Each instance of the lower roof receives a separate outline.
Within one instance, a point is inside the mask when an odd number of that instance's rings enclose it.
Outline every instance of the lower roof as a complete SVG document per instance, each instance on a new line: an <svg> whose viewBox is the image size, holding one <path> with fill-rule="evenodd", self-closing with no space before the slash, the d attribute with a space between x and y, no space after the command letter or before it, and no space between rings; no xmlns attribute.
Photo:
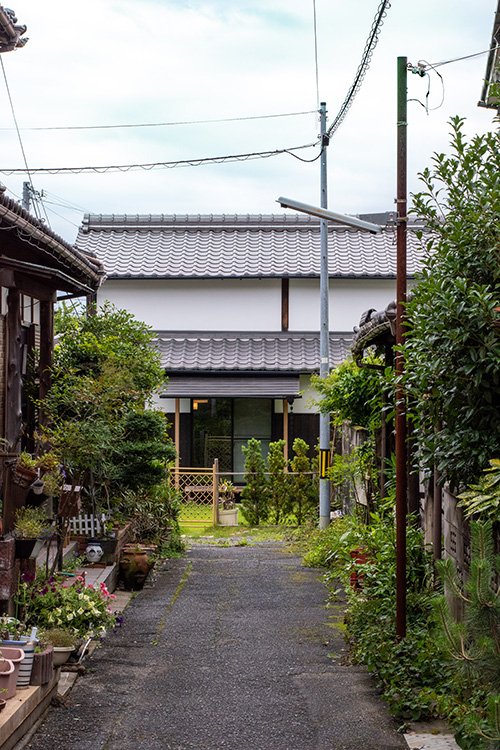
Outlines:
<svg viewBox="0 0 500 750"><path fill-rule="evenodd" d="M203 373L301 373L318 371L320 360L319 332L187 332L157 331L153 342L160 352L162 365L167 374L180 373L190 374ZM334 367L344 361L350 350L353 334L346 332L330 333L330 366Z"/></svg>

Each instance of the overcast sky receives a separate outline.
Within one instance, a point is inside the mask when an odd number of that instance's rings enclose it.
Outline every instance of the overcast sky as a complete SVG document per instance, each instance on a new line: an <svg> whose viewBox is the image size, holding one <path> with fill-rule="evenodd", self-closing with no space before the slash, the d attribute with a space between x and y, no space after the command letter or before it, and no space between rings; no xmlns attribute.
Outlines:
<svg viewBox="0 0 500 750"><path fill-rule="evenodd" d="M29 41L24 48L2 55L29 168L101 166L193 159L295 147L315 142L318 132L313 0L89 0L84 3L65 0L9 0L21 22L28 26ZM345 121L333 137L328 152L329 208L345 214L393 210L395 193L396 115L396 68L398 56L435 63L481 52L489 47L497 0L393 0L363 85ZM286 154L266 159L216 165L104 174L32 176L35 189L48 193L46 205L52 228L71 242L84 212L129 214L280 213L276 198L282 194L309 203L319 203L319 162L306 164ZM426 77L409 76L409 98L425 102L430 81L429 114L419 102L409 102L409 189L418 190L417 173L430 163L431 154L448 150L450 115L467 117L466 133L473 134L492 130L494 111L477 108L486 66L486 55L439 67L444 86L435 71ZM331 124L353 80L379 4L378 0L316 0L318 39L319 101L326 101ZM0 168L23 167L23 159L13 122L4 82L0 77ZM195 121L255 117L300 112L309 113L285 117L146 128L74 130L29 130L39 128ZM11 196L21 196L23 177L0 175ZM317 149L296 152L305 159L314 159ZM54 204L75 203L77 211Z"/></svg>

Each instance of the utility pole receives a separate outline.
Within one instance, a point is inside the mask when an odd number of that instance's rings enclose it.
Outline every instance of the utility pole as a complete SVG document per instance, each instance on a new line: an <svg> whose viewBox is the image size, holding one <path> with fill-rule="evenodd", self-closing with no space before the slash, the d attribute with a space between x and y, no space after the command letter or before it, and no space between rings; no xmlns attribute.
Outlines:
<svg viewBox="0 0 500 750"><path fill-rule="evenodd" d="M329 281L328 254L328 224L326 219L321 219L320 226L321 252L320 277L320 378L325 379L329 373ZM322 209L326 209L328 205L327 192L327 148L329 141L326 131L326 102L321 102L319 111L320 115L321 157L321 188L320 197ZM320 510L319 525L320 529L326 529L330 523L330 492L329 481L321 471L319 485L319 500ZM330 449L330 419L329 414L320 413L320 457L328 456Z"/></svg>
<svg viewBox="0 0 500 750"><path fill-rule="evenodd" d="M396 456L396 630L398 639L403 639L406 635L406 533L407 511L407 425L405 392L401 381L404 373L404 358L401 352L397 352L395 362L396 382L395 444ZM407 253L407 57L398 57L397 66L397 238L396 346L400 347L405 341L405 326L404 315L406 299L407 273L406 265Z"/></svg>
<svg viewBox="0 0 500 750"><path fill-rule="evenodd" d="M29 212L30 208L31 192L31 187L29 181L23 182L22 206L25 210Z"/></svg>

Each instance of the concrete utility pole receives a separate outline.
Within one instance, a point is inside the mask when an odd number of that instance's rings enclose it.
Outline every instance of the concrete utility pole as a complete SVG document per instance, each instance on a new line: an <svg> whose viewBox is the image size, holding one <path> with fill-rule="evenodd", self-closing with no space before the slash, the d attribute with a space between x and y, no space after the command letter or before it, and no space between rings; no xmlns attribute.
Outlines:
<svg viewBox="0 0 500 750"><path fill-rule="evenodd" d="M320 224L321 259L320 270L320 378L324 379L328 377L330 364L329 357L329 278L328 255L328 222L322 218ZM327 148L329 141L326 131L326 102L321 102L319 112L320 116L321 156L320 201L322 209L327 209L328 205L327 190ZM329 481L321 471L319 483L319 529L326 529L330 523L330 486ZM330 452L330 418L329 414L320 413L320 456L325 456L324 451Z"/></svg>

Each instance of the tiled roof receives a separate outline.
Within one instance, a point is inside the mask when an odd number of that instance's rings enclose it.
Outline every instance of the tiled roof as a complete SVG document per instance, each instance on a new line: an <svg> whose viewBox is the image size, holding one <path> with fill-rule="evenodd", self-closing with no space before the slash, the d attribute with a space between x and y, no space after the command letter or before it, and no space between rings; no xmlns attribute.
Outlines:
<svg viewBox="0 0 500 750"><path fill-rule="evenodd" d="M311 372L319 369L319 333L223 333L209 333L157 332L154 343L160 351L162 364L168 372L235 372ZM331 367L345 360L352 341L352 333L331 333L330 338L330 357Z"/></svg>
<svg viewBox="0 0 500 750"><path fill-rule="evenodd" d="M8 196L4 190L0 189L0 227L15 231L9 233L9 242L0 240L0 255L4 264L10 262L19 267L24 258L18 253L21 245L32 263L39 263L63 274L61 288L65 288L66 283L84 284L93 290L98 288L104 276L104 271L101 263L96 257L69 244Z"/></svg>
<svg viewBox="0 0 500 750"><path fill-rule="evenodd" d="M320 221L312 217L295 214L275 215L216 215L152 216L86 215L77 237L77 247L92 252L103 262L109 278L169 278L318 277L320 270ZM380 234L374 235L360 230L329 224L329 267L331 277L372 277L393 278L396 274L396 235L394 226L385 226ZM413 232L408 232L408 275L412 277L419 268L424 252L422 245Z"/></svg>

